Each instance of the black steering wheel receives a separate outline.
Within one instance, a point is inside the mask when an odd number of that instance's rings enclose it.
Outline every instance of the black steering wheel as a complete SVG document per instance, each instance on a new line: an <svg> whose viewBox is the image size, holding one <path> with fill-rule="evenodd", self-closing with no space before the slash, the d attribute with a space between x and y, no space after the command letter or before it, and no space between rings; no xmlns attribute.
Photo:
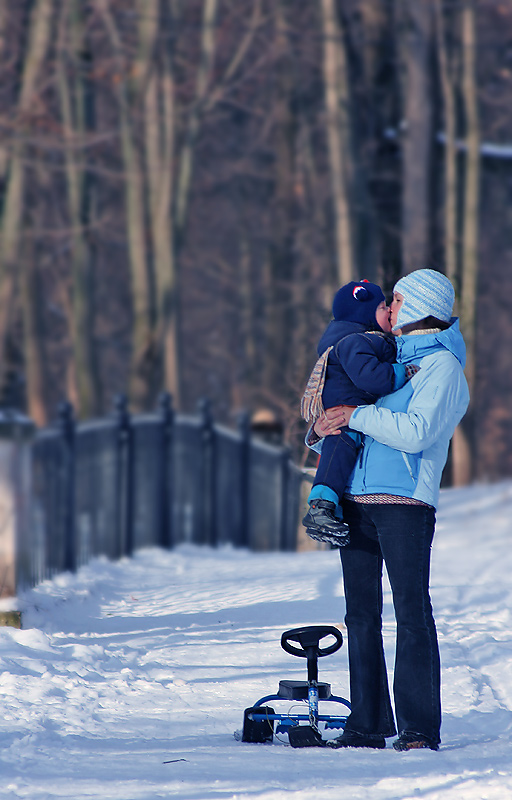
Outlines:
<svg viewBox="0 0 512 800"><path fill-rule="evenodd" d="M336 628L332 626L309 626L301 628L293 629L284 632L281 637L281 646L287 653L301 657L310 658L313 650L315 655L319 657L330 655L337 651L343 645L343 638L341 632ZM324 638L330 636L334 637L335 641L324 648L320 647L320 641ZM296 642L300 647L296 646L290 642Z"/></svg>

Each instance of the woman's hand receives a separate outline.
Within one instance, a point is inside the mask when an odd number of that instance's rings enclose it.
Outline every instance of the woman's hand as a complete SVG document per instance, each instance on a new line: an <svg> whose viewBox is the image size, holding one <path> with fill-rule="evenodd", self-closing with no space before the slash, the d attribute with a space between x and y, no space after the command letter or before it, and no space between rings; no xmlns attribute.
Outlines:
<svg viewBox="0 0 512 800"><path fill-rule="evenodd" d="M355 407L351 406L340 405L326 410L322 416L318 418L314 425L314 432L321 438L330 435L339 435L341 432L341 428L348 425Z"/></svg>

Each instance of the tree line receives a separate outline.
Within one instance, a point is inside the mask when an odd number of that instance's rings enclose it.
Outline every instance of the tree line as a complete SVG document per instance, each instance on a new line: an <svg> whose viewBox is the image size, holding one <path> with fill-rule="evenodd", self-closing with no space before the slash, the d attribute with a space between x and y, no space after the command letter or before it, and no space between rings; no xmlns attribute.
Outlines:
<svg viewBox="0 0 512 800"><path fill-rule="evenodd" d="M512 472L507 442L512 432L504 335L511 329L501 305L508 284L508 195L511 177L506 148L485 157L485 145L511 142L512 8L497 0L215 0L0 0L0 379L40 426L49 423L61 398L67 395L82 418L106 414L115 394L126 393L134 410L152 409L162 391L171 392L176 408L186 411L207 394L221 419L231 421L238 410L269 408L284 424L285 435L298 457L302 457L298 402L315 356L316 341L329 316L332 295L341 283L365 277L381 283L388 294L398 276L425 265L442 270L453 280L468 353L467 375L473 396L470 412L452 447L451 467L455 482Z"/></svg>

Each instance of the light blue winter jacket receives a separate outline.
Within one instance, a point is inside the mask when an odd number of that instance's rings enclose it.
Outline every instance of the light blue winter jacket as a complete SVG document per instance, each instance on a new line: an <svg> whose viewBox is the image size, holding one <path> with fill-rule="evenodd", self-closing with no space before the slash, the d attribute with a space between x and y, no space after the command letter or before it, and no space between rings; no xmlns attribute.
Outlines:
<svg viewBox="0 0 512 800"><path fill-rule="evenodd" d="M364 434L364 445L346 492L357 495L363 494L384 493L417 499L437 507L442 470L446 461L449 444L455 428L465 413L469 402L469 391L463 371L466 350L457 320L453 319L449 329L433 334L413 334L397 337L397 361L404 364L413 363L420 366L420 371L401 389L378 400L374 405L360 406L353 411L349 427Z"/></svg>

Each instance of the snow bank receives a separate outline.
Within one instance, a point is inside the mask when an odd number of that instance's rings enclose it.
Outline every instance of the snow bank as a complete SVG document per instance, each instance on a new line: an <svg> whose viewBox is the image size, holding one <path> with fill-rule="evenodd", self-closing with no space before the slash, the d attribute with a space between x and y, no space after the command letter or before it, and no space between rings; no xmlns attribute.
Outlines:
<svg viewBox="0 0 512 800"><path fill-rule="evenodd" d="M305 679L305 661L287 655L278 644L284 629L310 624L342 624L345 604L336 551L254 554L242 551L182 547L175 551L146 550L115 564L98 559L73 576L65 574L19 597L24 629L0 628L0 751L1 773L0 798L146 800L173 796L189 800L220 800L227 798L269 800L361 799L368 800L504 800L512 796L511 743L512 721L512 550L511 545L512 482L443 492L433 556L432 593L443 661L443 742L439 752L421 751L398 754L389 746L383 751L294 750L277 739L271 746L238 743L232 733L241 727L244 708L277 689L280 678ZM331 682L334 693L348 696L347 652L346 647L319 662L321 679ZM390 593L386 588L384 632L389 671L392 679L394 624Z"/></svg>

